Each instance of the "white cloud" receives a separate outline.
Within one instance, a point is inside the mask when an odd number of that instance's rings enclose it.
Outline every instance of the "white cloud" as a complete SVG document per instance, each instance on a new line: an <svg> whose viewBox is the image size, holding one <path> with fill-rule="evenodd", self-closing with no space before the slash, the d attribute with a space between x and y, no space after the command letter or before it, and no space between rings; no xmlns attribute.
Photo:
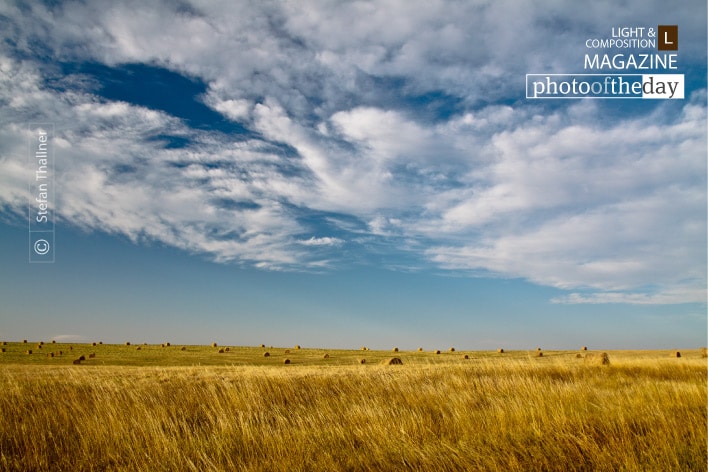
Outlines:
<svg viewBox="0 0 708 472"><path fill-rule="evenodd" d="M657 2L593 2L579 19L576 6L554 1L540 9L510 1L474 2L239 3L225 2L66 2L52 8L52 15L40 14L41 5L31 5L32 15L11 5L0 5L0 13L7 18L0 70L0 202L21 214L27 198L24 162L26 137L20 124L43 117L57 123L58 212L62 220L87 228L123 234L134 240L154 239L225 262L235 261L275 270L337 266L327 249L343 245L343 238L307 236L322 233L299 216L317 214L340 229L362 237L426 241L426 250L415 255L447 269L480 271L582 292L555 301L593 303L608 299L631 303L671 303L704 300L706 249L706 117L705 92L695 92L691 100L661 106L649 115L610 116L601 105L579 102L555 108L521 101L523 75L528 72L565 72L578 68L585 38L606 35L609 27L621 24L655 24L669 14L681 24L682 60L704 63L705 51L691 45L705 45L705 18L691 13L671 11L673 6ZM65 92L48 89L45 79L58 75L33 54L69 62L93 61L112 66L137 62L167 68L206 83L205 105L254 132L244 140L195 129L167 113L123 102L99 100L78 77L64 77ZM432 111L426 97L440 95L465 110L452 116ZM169 150L155 137L166 134L188 139L189 146ZM419 252L420 243L396 248Z"/></svg>
<svg viewBox="0 0 708 472"><path fill-rule="evenodd" d="M86 342L89 340L86 336L75 334L60 334L51 337L51 339L56 341L60 343L79 342Z"/></svg>
<svg viewBox="0 0 708 472"><path fill-rule="evenodd" d="M306 240L300 240L299 243L306 246L341 246L344 242L343 240L335 237L324 237L316 238L314 236Z"/></svg>
<svg viewBox="0 0 708 472"><path fill-rule="evenodd" d="M585 294L575 293L551 299L551 303L562 304L630 304L645 305L668 304L678 304L695 302L700 303L705 303L706 299L706 293L705 289L697 288L692 290L683 289L671 290L665 290L661 293L657 294L614 292L605 292Z"/></svg>

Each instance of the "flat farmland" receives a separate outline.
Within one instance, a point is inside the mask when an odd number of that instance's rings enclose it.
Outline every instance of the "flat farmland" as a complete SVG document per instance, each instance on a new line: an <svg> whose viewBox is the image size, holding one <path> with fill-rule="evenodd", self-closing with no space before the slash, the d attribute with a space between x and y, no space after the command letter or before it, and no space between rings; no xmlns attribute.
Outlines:
<svg viewBox="0 0 708 472"><path fill-rule="evenodd" d="M302 347L78 344L7 342L0 356L0 469L9 471L82 470L284 470L293 471L332 470L488 470L511 471L544 470L636 470L679 471L706 470L706 433L707 365L702 350L670 351L607 351L610 363L603 365L595 351L508 351L450 351L449 347L402 350L343 350ZM400 358L402 365L386 365L392 357Z"/></svg>

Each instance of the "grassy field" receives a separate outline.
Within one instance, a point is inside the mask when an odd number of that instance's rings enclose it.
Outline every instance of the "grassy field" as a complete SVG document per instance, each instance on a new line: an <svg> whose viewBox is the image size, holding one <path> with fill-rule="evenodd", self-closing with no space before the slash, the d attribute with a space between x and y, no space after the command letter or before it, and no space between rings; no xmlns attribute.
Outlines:
<svg viewBox="0 0 708 472"><path fill-rule="evenodd" d="M609 351L610 366L586 362L582 351L537 351L483 352L351 351L280 347L243 347L177 346L133 345L39 344L7 343L0 358L0 469L13 471L82 470L154 471L159 470L338 471L457 470L514 471L547 470L706 471L707 361L699 350L683 351L678 359L668 351ZM404 365L381 365L381 360L399 356ZM72 364L81 354L87 358L79 365Z"/></svg>

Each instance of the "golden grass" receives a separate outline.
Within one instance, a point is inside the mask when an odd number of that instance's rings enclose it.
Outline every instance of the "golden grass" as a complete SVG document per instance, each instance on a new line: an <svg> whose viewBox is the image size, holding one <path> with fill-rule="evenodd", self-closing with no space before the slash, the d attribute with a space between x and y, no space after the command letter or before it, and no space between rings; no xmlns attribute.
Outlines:
<svg viewBox="0 0 708 472"><path fill-rule="evenodd" d="M0 418L0 470L240 470L249 471L362 470L431 470L578 471L582 470L675 471L706 470L706 362L699 351L682 351L683 358L671 358L668 351L637 353L611 351L612 365L597 367L575 358L576 352L548 352L540 359L515 350L502 357L491 353L471 353L468 362L456 355L402 354L404 365L396 367L357 363L359 350L351 351L350 365L300 365L310 355L306 349L294 365L166 367L162 366L60 365L41 356L44 366L30 356L22 357L24 365L4 363L0 373ZM368 351L374 360L390 358L390 351ZM253 362L269 363L259 348ZM311 353L313 362L322 358L320 351ZM122 348L127 357L141 354ZM331 360L347 357L344 351Z"/></svg>

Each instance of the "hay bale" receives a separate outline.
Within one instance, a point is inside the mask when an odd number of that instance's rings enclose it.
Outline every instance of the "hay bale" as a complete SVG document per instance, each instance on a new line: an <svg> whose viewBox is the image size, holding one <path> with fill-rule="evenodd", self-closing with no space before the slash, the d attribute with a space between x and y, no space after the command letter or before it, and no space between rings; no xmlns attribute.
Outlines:
<svg viewBox="0 0 708 472"><path fill-rule="evenodd" d="M226 347L225 350L226 352L230 352L230 347Z"/></svg>
<svg viewBox="0 0 708 472"><path fill-rule="evenodd" d="M52 344L56 344L56 340L52 340L51 342Z"/></svg>
<svg viewBox="0 0 708 472"><path fill-rule="evenodd" d="M260 345L261 348L265 348L265 345L263 344Z"/></svg>
<svg viewBox="0 0 708 472"><path fill-rule="evenodd" d="M39 344L35 347L38 349L42 349L44 347L40 344Z"/></svg>
<svg viewBox="0 0 708 472"><path fill-rule="evenodd" d="M610 360L608 354L605 352L600 352L598 353L588 353L585 357L585 363L592 365L610 365Z"/></svg>
<svg viewBox="0 0 708 472"><path fill-rule="evenodd" d="M367 351L367 347L366 346L362 346L361 349L363 351Z"/></svg>
<svg viewBox="0 0 708 472"><path fill-rule="evenodd" d="M329 357L329 354L325 353L327 354L324 354L323 358L325 359L329 359L330 355Z"/></svg>
<svg viewBox="0 0 708 472"><path fill-rule="evenodd" d="M2 341L2 346L6 346L7 344L7 342L6 341Z"/></svg>
<svg viewBox="0 0 708 472"><path fill-rule="evenodd" d="M284 349L284 354L289 354L290 352L290 350L286 349L285 351Z"/></svg>
<svg viewBox="0 0 708 472"><path fill-rule="evenodd" d="M163 343L161 343L160 347L163 348L165 348L165 344Z"/></svg>
<svg viewBox="0 0 708 472"><path fill-rule="evenodd" d="M223 353L225 352L223 348L220 348L218 351L218 353Z"/></svg>
<svg viewBox="0 0 708 472"><path fill-rule="evenodd" d="M294 349L299 350L301 349L301 346L300 345L296 345L295 344Z"/></svg>
<svg viewBox="0 0 708 472"><path fill-rule="evenodd" d="M78 359L81 361L85 361L86 359L84 355L81 355Z"/></svg>
<svg viewBox="0 0 708 472"><path fill-rule="evenodd" d="M96 356L96 354L94 353L90 353L89 356L90 360L91 358L95 358Z"/></svg>
<svg viewBox="0 0 708 472"><path fill-rule="evenodd" d="M420 347L416 350L419 352L423 352L423 348L421 347Z"/></svg>
<svg viewBox="0 0 708 472"><path fill-rule="evenodd" d="M80 359L76 359L71 362L75 365L80 365L81 363L81 359L79 358Z"/></svg>
<svg viewBox="0 0 708 472"><path fill-rule="evenodd" d="M54 353L47 353L46 357L48 358L52 358L54 357Z"/></svg>
<svg viewBox="0 0 708 472"><path fill-rule="evenodd" d="M382 364L387 365L402 365L403 363L401 359L397 357L393 357L382 361Z"/></svg>
<svg viewBox="0 0 708 472"><path fill-rule="evenodd" d="M92 342L91 345L95 347L97 344L96 342Z"/></svg>
<svg viewBox="0 0 708 472"><path fill-rule="evenodd" d="M137 346L136 349L138 351L140 351L142 349L141 346Z"/></svg>
<svg viewBox="0 0 708 472"><path fill-rule="evenodd" d="M441 354L441 351L440 350L436 350L435 349L434 354L438 355L436 354Z"/></svg>
<svg viewBox="0 0 708 472"><path fill-rule="evenodd" d="M0 348L0 353L2 353L6 352L6 348Z"/></svg>
<svg viewBox="0 0 708 472"><path fill-rule="evenodd" d="M286 365L291 363L290 359L286 358L285 360L284 358L283 364L287 364Z"/></svg>
<svg viewBox="0 0 708 472"><path fill-rule="evenodd" d="M102 341L99 341L98 344L101 345L103 344Z"/></svg>
<svg viewBox="0 0 708 472"><path fill-rule="evenodd" d="M264 352L263 356L266 357L270 357L270 353L266 351L267 352Z"/></svg>
<svg viewBox="0 0 708 472"><path fill-rule="evenodd" d="M40 345L44 345L44 342L43 341L39 341L38 345L39 344Z"/></svg>
<svg viewBox="0 0 708 472"><path fill-rule="evenodd" d="M450 347L449 350L449 352L455 352L455 348L454 347Z"/></svg>
<svg viewBox="0 0 708 472"><path fill-rule="evenodd" d="M537 351L536 356L537 357L543 357L543 352L539 351Z"/></svg>
<svg viewBox="0 0 708 472"><path fill-rule="evenodd" d="M394 347L392 350L392 352L397 352L399 351L398 347Z"/></svg>
<svg viewBox="0 0 708 472"><path fill-rule="evenodd" d="M69 350L73 350L73 346L69 346Z"/></svg>
<svg viewBox="0 0 708 472"><path fill-rule="evenodd" d="M542 350L540 347L537 347L536 350L538 352Z"/></svg>
<svg viewBox="0 0 708 472"><path fill-rule="evenodd" d="M25 343L27 343L29 342L25 339L24 338L23 343L27 344Z"/></svg>
<svg viewBox="0 0 708 472"><path fill-rule="evenodd" d="M359 360L360 365L361 364L365 364L366 363L366 359L363 359L363 358Z"/></svg>
<svg viewBox="0 0 708 472"><path fill-rule="evenodd" d="M469 359L469 356L466 354L462 356L462 359L467 360Z"/></svg>
<svg viewBox="0 0 708 472"><path fill-rule="evenodd" d="M582 346L581 350L583 351L587 351L588 350L587 346Z"/></svg>
<svg viewBox="0 0 708 472"><path fill-rule="evenodd" d="M503 348L500 348L496 350L498 351L496 352L500 353L500 354L505 352Z"/></svg>
<svg viewBox="0 0 708 472"><path fill-rule="evenodd" d="M126 346L130 346L131 345L129 341L126 341L125 344Z"/></svg>
<svg viewBox="0 0 708 472"><path fill-rule="evenodd" d="M212 342L211 345L211 347L217 347L217 343L216 342Z"/></svg>
<svg viewBox="0 0 708 472"><path fill-rule="evenodd" d="M680 351L674 351L671 353L671 357L673 357L680 358L681 356L681 355Z"/></svg>
<svg viewBox="0 0 708 472"><path fill-rule="evenodd" d="M170 347L171 346L170 342L166 342L165 345L166 347Z"/></svg>
<svg viewBox="0 0 708 472"><path fill-rule="evenodd" d="M184 346L179 350L184 351L185 351L188 349Z"/></svg>
<svg viewBox="0 0 708 472"><path fill-rule="evenodd" d="M578 358L583 358L582 354L578 353L577 353L575 357Z"/></svg>
<svg viewBox="0 0 708 472"><path fill-rule="evenodd" d="M63 351L59 350L61 351L58 351L58 354L59 356L63 355Z"/></svg>
<svg viewBox="0 0 708 472"><path fill-rule="evenodd" d="M26 355L30 355L32 354L32 350L27 350L25 351Z"/></svg>

